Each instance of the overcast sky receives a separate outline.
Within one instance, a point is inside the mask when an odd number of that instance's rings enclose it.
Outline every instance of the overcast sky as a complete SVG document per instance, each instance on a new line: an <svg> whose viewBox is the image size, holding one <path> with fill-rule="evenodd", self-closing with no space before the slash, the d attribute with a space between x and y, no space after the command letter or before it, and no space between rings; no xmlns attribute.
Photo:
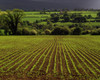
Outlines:
<svg viewBox="0 0 100 80"><path fill-rule="evenodd" d="M100 0L0 0L0 9L8 9L15 8L30 9L36 9L51 8L66 8L70 9L79 8L91 8L100 9Z"/></svg>

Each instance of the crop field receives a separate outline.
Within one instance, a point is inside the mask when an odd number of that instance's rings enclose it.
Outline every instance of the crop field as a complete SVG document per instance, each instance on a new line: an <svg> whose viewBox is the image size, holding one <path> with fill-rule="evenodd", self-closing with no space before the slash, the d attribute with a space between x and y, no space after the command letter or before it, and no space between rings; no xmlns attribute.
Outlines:
<svg viewBox="0 0 100 80"><path fill-rule="evenodd" d="M40 13L38 10L37 12L33 11L34 12L25 12L25 16L23 17L23 21L27 21L31 22L31 23L36 21L37 19L39 21L44 20L50 18L50 15L54 13L60 13L58 12L46 12L46 14L40 14ZM95 20L95 18L97 15L98 11L68 11L68 14L77 13L79 13L83 15L84 16L85 15L89 16L87 15L90 15L94 18L92 19L88 19L86 20L91 21ZM69 26L75 23L69 22L64 23L58 22L56 23L52 23L55 24L62 26ZM98 22L88 22L83 24L86 24L84 25L96 26L100 26L100 23ZM37 23L40 24L44 24L44 25L48 23L44 21ZM61 20L60 19L60 21L61 21Z"/></svg>
<svg viewBox="0 0 100 80"><path fill-rule="evenodd" d="M60 13L55 11L56 12L46 12L46 14L40 14L40 12L38 11L34 11L32 12L25 12L24 11L25 15L23 19L25 22L27 20L31 22L35 22L37 20L41 20L42 19L43 20L49 18L51 14L56 13ZM92 17L96 17L98 12L99 11L68 11L68 14L76 13L80 13L84 16L85 15L91 15ZM6 13L5 12L5 11L1 11L0 14Z"/></svg>
<svg viewBox="0 0 100 80"><path fill-rule="evenodd" d="M27 20L31 22L35 22L37 20L44 20L50 17L50 14L55 13L59 13L57 12L49 12L51 13L47 12L45 13L47 14L40 14L40 12L34 12L36 11L32 12L25 12L25 17L24 15L23 21L27 21Z"/></svg>
<svg viewBox="0 0 100 80"><path fill-rule="evenodd" d="M58 22L56 23L51 23L54 25L55 24L59 26L72 26L70 25L75 24L77 23L67 22L62 23L64 22L60 23L62 22ZM83 25L90 26L100 26L100 22L85 22L87 23L82 23ZM46 22L41 22L37 24L42 24L46 25L48 23Z"/></svg>
<svg viewBox="0 0 100 80"><path fill-rule="evenodd" d="M25 14L22 20L24 21L28 21L32 23L35 22L36 22L37 19L39 21L44 20L50 18L50 15L54 13L60 13L55 11L53 12L46 12L46 14L40 14L40 12L38 11L34 11L32 12L24 12ZM86 19L89 21L93 21L97 15L98 11L68 11L68 14L77 13L79 13L83 15L83 16L85 15L89 16L87 15L90 15L94 18L92 19ZM100 26L100 23L98 22L88 22L83 24L86 24L84 25L96 26ZM63 26L68 26L74 24L71 22L62 23L60 22L56 22L58 23L53 23L55 24ZM44 24L44 25L48 23L44 21L37 23L40 24ZM0 14L6 13L4 12L6 11L2 11L1 13L0 11ZM60 19L60 21L61 21L61 20Z"/></svg>
<svg viewBox="0 0 100 80"><path fill-rule="evenodd" d="M51 14L56 13L60 13L58 12L46 12L46 14L40 14L39 10L38 12L32 11L34 12L25 12L25 15L23 19L24 21L28 21L27 20L31 22L35 22L37 20L43 20L49 18ZM76 13L80 13L84 16L85 15L92 15L92 17L96 17L98 12L99 11L68 11L69 14Z"/></svg>
<svg viewBox="0 0 100 80"><path fill-rule="evenodd" d="M39 80L80 80L100 80L100 36L0 36L0 80ZM27 74L27 75L32 78L20 79L22 76L22 72ZM13 79L14 77L10 79L7 79L13 75L14 74L15 74L15 78L16 78L16 73L18 78L19 79ZM46 79L39 77L39 75L42 76L47 75L49 79L46 78ZM53 74L53 79L52 77L51 79L49 74ZM37 79L37 75L36 77L35 73L38 75L38 79ZM18 73L19 71L19 75ZM12 72L13 74L11 74ZM34 77L35 75L35 79ZM59 77L61 78L58 78Z"/></svg>

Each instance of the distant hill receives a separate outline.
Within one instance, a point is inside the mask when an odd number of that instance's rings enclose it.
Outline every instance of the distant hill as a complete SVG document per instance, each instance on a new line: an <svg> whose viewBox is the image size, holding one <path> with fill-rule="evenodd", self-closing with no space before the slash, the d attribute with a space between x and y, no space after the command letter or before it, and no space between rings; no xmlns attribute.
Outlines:
<svg viewBox="0 0 100 80"><path fill-rule="evenodd" d="M89 2L90 0L89 1L87 0L75 0L77 1L73 0L49 0L51 1L47 0L0 0L0 9L4 10L8 9L19 8L26 10L41 9L45 8L49 9L47 8L52 9L56 9L60 8L58 9L63 8L73 9L76 8L92 8L95 7L91 5L93 4L91 4L92 2L91 0L91 3Z"/></svg>

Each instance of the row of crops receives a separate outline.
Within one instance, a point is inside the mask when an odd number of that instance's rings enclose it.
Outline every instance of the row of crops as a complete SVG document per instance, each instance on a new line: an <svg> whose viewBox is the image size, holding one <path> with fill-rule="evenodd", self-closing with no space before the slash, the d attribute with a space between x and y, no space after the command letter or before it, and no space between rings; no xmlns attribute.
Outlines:
<svg viewBox="0 0 100 80"><path fill-rule="evenodd" d="M28 72L39 71L43 71L47 74L51 73L52 74L54 73L57 74L69 75L76 76L80 77L79 76L83 77L88 76L87 78L91 77L99 80L100 78L100 40L99 42L100 38L99 36L27 36L29 37L23 36L12 36L9 38L4 36L1 38L0 57L0 72L18 71L21 70L26 73ZM9 46L5 48L6 45L10 45ZM4 39L6 40L7 38L7 41L4 41ZM12 47L10 46L15 45ZM22 45L24 46L21 46Z"/></svg>

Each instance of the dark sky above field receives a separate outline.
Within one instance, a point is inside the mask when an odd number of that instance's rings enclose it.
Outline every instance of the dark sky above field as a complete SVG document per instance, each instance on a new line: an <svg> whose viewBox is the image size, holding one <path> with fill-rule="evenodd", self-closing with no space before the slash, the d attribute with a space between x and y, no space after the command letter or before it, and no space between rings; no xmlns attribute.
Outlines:
<svg viewBox="0 0 100 80"><path fill-rule="evenodd" d="M99 9L100 7L100 0L0 0L0 9L10 9L15 8L30 9L38 9L49 8L53 9L54 8L66 8L70 9L79 8L90 8Z"/></svg>

